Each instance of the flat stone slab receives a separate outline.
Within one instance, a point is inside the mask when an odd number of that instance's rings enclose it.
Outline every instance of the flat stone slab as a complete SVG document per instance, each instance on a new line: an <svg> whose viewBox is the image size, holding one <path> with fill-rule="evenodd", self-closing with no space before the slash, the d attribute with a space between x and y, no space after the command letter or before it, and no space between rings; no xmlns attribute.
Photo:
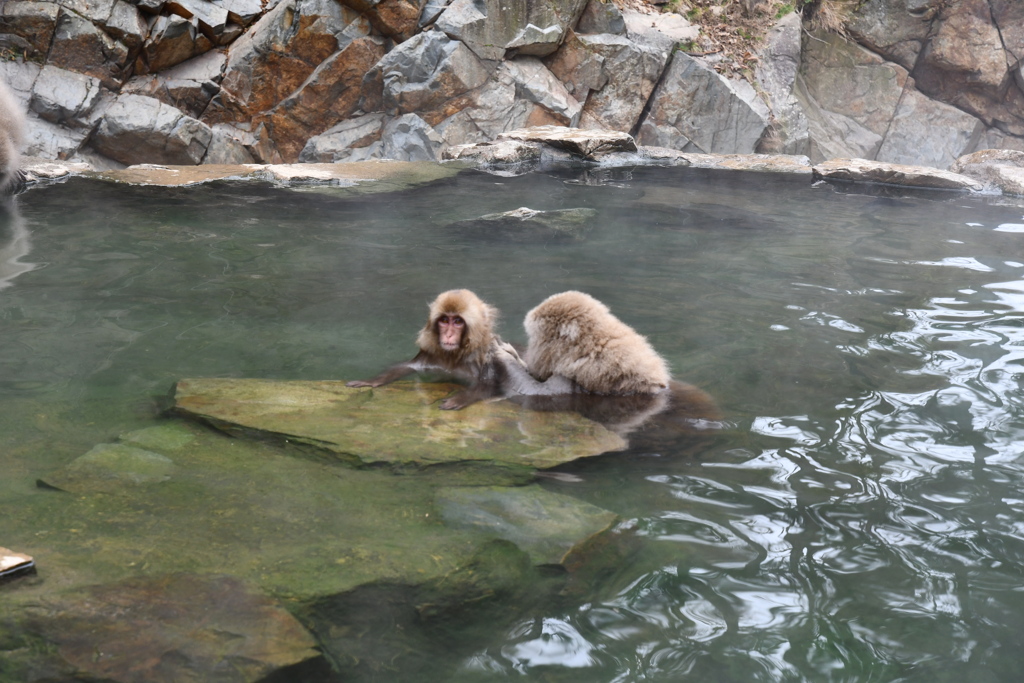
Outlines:
<svg viewBox="0 0 1024 683"><path fill-rule="evenodd" d="M858 159L832 159L814 166L813 171L816 178L836 180L880 183L894 185L924 188L969 191L980 191L984 188L981 183L967 176L928 167L906 165Z"/></svg>
<svg viewBox="0 0 1024 683"><path fill-rule="evenodd" d="M284 381L253 379L183 379L176 384L175 407L179 413L203 420L229 432L273 437L318 448L354 465L379 465L423 467L440 464L471 463L546 469L576 459L624 449L627 442L603 426L571 412L532 412L506 401L480 402L460 411L441 411L437 404L459 386L442 383L401 382L374 389L346 387L343 381Z"/></svg>
<svg viewBox="0 0 1024 683"><path fill-rule="evenodd" d="M283 183L324 184L357 187L366 192L387 192L455 175L459 169L429 162L408 162L380 160L363 162L266 165L258 164L180 166L147 164L131 166L124 169L83 173L88 177L109 181L140 185L172 186L187 186L222 180L259 180Z"/></svg>
<svg viewBox="0 0 1024 683"><path fill-rule="evenodd" d="M520 129L501 133L496 140L512 140L541 143L589 158L615 152L637 152L637 146L633 138L627 133L609 130L588 130L555 126L539 126L530 128Z"/></svg>

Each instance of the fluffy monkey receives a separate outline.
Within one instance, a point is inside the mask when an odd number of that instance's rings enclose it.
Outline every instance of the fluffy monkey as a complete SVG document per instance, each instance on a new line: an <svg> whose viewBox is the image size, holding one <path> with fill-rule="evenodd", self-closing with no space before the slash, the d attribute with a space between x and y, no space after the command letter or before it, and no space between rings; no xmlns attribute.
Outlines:
<svg viewBox="0 0 1024 683"><path fill-rule="evenodd" d="M669 388L670 375L666 362L640 334L614 316L604 304L587 294L576 291L567 291L547 298L527 314L524 323L529 340L525 361L533 377L544 383L554 377L566 378L586 392L603 395L657 394Z"/></svg>
<svg viewBox="0 0 1024 683"><path fill-rule="evenodd" d="M25 143L25 124L24 115L18 100L4 82L0 79L0 194L9 194L18 191L24 182L24 176L20 169L20 155Z"/></svg>
<svg viewBox="0 0 1024 683"><path fill-rule="evenodd" d="M430 304L428 320L418 335L417 341L420 351L412 360L394 365L372 379L347 382L348 387L379 387L415 372L441 371L469 382L470 386L443 401L439 407L446 410L457 410L483 399L514 393L530 394L545 392L567 393L571 388L570 383L556 379L549 385L539 383L530 376L517 352L494 333L498 310L485 303L469 290L460 289L443 292Z"/></svg>

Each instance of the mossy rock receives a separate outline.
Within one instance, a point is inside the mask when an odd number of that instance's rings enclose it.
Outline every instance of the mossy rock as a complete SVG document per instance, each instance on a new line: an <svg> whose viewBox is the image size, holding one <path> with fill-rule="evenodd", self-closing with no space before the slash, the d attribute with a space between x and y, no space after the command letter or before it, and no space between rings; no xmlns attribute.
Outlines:
<svg viewBox="0 0 1024 683"><path fill-rule="evenodd" d="M252 379L183 379L177 383L175 408L180 414L197 418L234 434L270 437L314 447L352 465L388 465L400 468L465 463L546 469L577 459L626 448L625 440L601 425L571 412L534 412L505 401L480 402L460 411L441 411L438 402L460 387L442 383L401 382L375 389L351 389L341 381L283 381Z"/></svg>

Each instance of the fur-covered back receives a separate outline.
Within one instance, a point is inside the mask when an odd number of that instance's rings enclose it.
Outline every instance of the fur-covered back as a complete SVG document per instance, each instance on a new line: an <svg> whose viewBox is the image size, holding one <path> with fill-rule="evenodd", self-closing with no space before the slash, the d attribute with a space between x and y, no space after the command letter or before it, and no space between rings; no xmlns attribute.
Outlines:
<svg viewBox="0 0 1024 683"><path fill-rule="evenodd" d="M451 358L452 363L460 363L464 361L481 363L486 360L489 350L495 338L493 330L498 318L498 310L484 302L469 290L461 289L443 292L431 303L428 321L419 333L417 341L421 349L441 358ZM444 314L460 316L466 323L465 335L462 346L457 352L447 352L439 346L436 328L438 319Z"/></svg>
<svg viewBox="0 0 1024 683"><path fill-rule="evenodd" d="M572 380L585 390L600 394L655 393L668 387L670 375L666 362L640 334L614 316L604 304L587 294L575 290L550 296L526 315L524 325L529 338L529 344L525 359L531 373L542 381L553 375L560 375Z"/></svg>

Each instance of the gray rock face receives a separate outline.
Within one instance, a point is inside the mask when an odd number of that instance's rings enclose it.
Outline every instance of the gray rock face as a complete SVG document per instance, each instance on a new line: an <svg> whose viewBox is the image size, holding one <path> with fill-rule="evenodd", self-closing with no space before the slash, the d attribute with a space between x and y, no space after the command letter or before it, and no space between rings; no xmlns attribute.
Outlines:
<svg viewBox="0 0 1024 683"><path fill-rule="evenodd" d="M101 82L96 78L51 66L44 66L35 81L30 106L42 118L53 123L66 125L73 128L83 128L91 125L87 118L97 103L101 92Z"/></svg>
<svg viewBox="0 0 1024 683"><path fill-rule="evenodd" d="M641 126L637 141L644 145L668 147L688 151L708 153L722 153L729 152L752 153L768 125L768 109L745 82L727 80L698 60L681 52L677 52L652 98L649 114Z"/></svg>
<svg viewBox="0 0 1024 683"><path fill-rule="evenodd" d="M553 0L544 4L526 0L453 0L436 21L436 27L452 38L464 42L479 58L487 60L499 60L508 56L521 55L545 56L554 52L562 41L568 29L575 25L584 8L585 0Z"/></svg>
<svg viewBox="0 0 1024 683"><path fill-rule="evenodd" d="M908 70L912 70L927 38L932 24L930 17L934 16L940 4L940 0L868 0L857 7L848 26L848 30L863 45L887 59L900 65Z"/></svg>
<svg viewBox="0 0 1024 683"><path fill-rule="evenodd" d="M156 163L189 165L201 163L212 138L210 127L184 114L179 110L154 98L128 94L121 96L106 110L92 139L93 144L100 153L123 163L129 163L141 154Z"/></svg>
<svg viewBox="0 0 1024 683"><path fill-rule="evenodd" d="M483 64L464 43L450 39L441 32L424 32L397 47L383 58L375 68L382 74L384 110L396 113L405 113L430 110L451 99L482 85L488 80L489 74Z"/></svg>
<svg viewBox="0 0 1024 683"><path fill-rule="evenodd" d="M801 19L798 14L791 12L781 19L769 32L756 69L756 77L766 93L771 112L769 131L758 143L758 152L805 155L809 150L809 137L807 119L793 91L801 61Z"/></svg>
<svg viewBox="0 0 1024 683"><path fill-rule="evenodd" d="M310 138L299 156L299 161L307 163L327 163L353 160L351 157L363 155L356 150L366 150L380 140L386 118L381 112L346 120L321 134Z"/></svg>
<svg viewBox="0 0 1024 683"><path fill-rule="evenodd" d="M554 75L565 84L569 93L579 102L585 102L579 124L582 129L609 129L628 132L635 126L668 60L668 53L648 43L638 43L626 37L609 34L582 35L570 34L565 43L546 63Z"/></svg>
<svg viewBox="0 0 1024 683"><path fill-rule="evenodd" d="M87 158L102 168L143 162L281 163L304 159L424 158L458 146L460 155L493 154L469 147L518 128L552 125L634 133L643 144L671 147L682 152L807 154L815 163L835 156L945 166L964 153L983 148L1024 149L1024 3L1013 0L862 0L845 15L845 35L806 33L797 13L786 14L768 35L758 55L755 86L718 75L711 60L676 53L677 45L699 39L699 30L676 12L643 13L598 0L192 0L0 0L0 43L34 61L2 62L0 71L28 109L28 150L54 158ZM163 122L181 119L185 133L169 133ZM152 99L178 111L153 115ZM746 13L766 11L764 3L744 2ZM130 101L143 107L135 116L124 111ZM142 125L157 125L143 145ZM135 121L131 126L112 125L114 119Z"/></svg>
<svg viewBox="0 0 1024 683"><path fill-rule="evenodd" d="M805 39L802 65L797 81L796 95L807 116L811 140L810 158L815 162L831 158L875 158L907 84L908 75L905 69L833 34L816 34Z"/></svg>

